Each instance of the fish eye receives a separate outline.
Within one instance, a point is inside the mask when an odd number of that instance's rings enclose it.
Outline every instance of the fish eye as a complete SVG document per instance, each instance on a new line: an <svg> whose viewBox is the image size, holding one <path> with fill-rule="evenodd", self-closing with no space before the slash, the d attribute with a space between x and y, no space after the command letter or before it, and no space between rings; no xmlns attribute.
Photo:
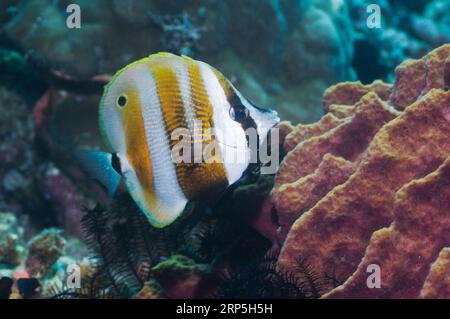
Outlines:
<svg viewBox="0 0 450 319"><path fill-rule="evenodd" d="M238 105L230 108L230 115L233 120L239 122L244 120L249 116L249 112L247 108L246 108L242 105Z"/></svg>
<svg viewBox="0 0 450 319"><path fill-rule="evenodd" d="M127 102L127 98L126 95L123 94L118 97L116 102L117 106L122 107L124 107L125 106Z"/></svg>

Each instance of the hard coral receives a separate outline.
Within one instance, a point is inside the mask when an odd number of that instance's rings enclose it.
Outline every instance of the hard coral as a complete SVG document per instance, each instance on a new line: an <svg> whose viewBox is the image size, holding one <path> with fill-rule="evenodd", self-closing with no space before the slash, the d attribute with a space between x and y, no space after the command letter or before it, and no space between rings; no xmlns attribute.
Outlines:
<svg viewBox="0 0 450 319"><path fill-rule="evenodd" d="M434 262L442 249L450 245L450 156L439 169L421 179L414 180L402 187L397 193L394 205L393 220L389 228L383 228L374 232L366 249L365 255L354 274L341 286L327 294L326 297L341 298L372 298L376 297L393 298L418 298L430 268L430 264ZM381 289L367 289L367 266L375 263L381 267ZM450 275L445 267L439 271L441 261L436 264L434 273L441 272L440 276ZM440 297L450 298L450 294L444 288L441 292L447 294ZM442 254L441 259L445 259L445 254ZM431 277L428 286L432 283ZM435 297L440 296L438 291Z"/></svg>
<svg viewBox="0 0 450 319"><path fill-rule="evenodd" d="M450 295L450 276L448 275L450 272L450 248L446 248L442 249L438 257L431 267L430 272L421 291L421 298L448 298Z"/></svg>
<svg viewBox="0 0 450 319"><path fill-rule="evenodd" d="M448 217L449 206L448 177L450 146L450 106L449 77L450 45L444 45L417 61L407 61L396 69L397 79L392 87L380 82L367 86L357 83L343 83L328 89L324 98L324 106L328 114L318 123L306 126L300 125L291 129L284 142L287 153L276 176L272 197L280 221L279 240L284 242L278 261L278 268L296 273L296 259L303 258L319 273L336 280L324 284L323 297L449 297L445 281L438 283L436 279L449 277L445 250L450 244ZM367 266L374 263L381 266L381 289L369 289L366 284Z"/></svg>
<svg viewBox="0 0 450 319"><path fill-rule="evenodd" d="M143 288L137 293L135 298L138 299L160 299L165 297L162 294L162 289L158 282L154 280L150 280L145 282Z"/></svg>
<svg viewBox="0 0 450 319"><path fill-rule="evenodd" d="M356 107L355 115L349 118L340 125L333 129L319 136L315 136L300 143L293 150L288 153L279 170L275 182L275 188L272 194L276 197L279 185L294 181L311 173L318 167L325 154L329 153L353 161L357 161L376 133L384 124L396 117L397 113L377 97L376 93L370 92L359 101Z"/></svg>
<svg viewBox="0 0 450 319"><path fill-rule="evenodd" d="M7 265L9 269L10 267L14 267L20 264L20 260L23 254L24 248L20 243L23 232L23 228L19 226L18 220L14 214L10 213L6 213L0 212L0 264Z"/></svg>
<svg viewBox="0 0 450 319"><path fill-rule="evenodd" d="M277 200L277 210L284 213L279 215L279 226L278 235L281 240L285 239L291 226L299 216L301 212L305 212L311 208L325 195L335 187L348 179L350 175L354 172L356 165L340 157L336 157L328 153L324 157L318 168L312 173L292 183L283 184L279 189L280 195Z"/></svg>
<svg viewBox="0 0 450 319"><path fill-rule="evenodd" d="M48 229L33 238L28 244L29 248L28 256L26 262L26 270L31 275L39 278L43 278L58 259L60 257L64 254L66 243L65 239L61 235L61 231L54 229Z"/></svg>
<svg viewBox="0 0 450 319"><path fill-rule="evenodd" d="M205 264L199 264L187 257L180 255L173 255L169 258L161 262L152 268L151 275L162 288L166 296L170 298L197 298L209 296L214 290L219 280L218 274L212 272L209 266Z"/></svg>
<svg viewBox="0 0 450 319"><path fill-rule="evenodd" d="M445 45L429 54L419 60L407 60L395 69L396 78L390 100L391 104L402 110L424 95L433 88L442 89L448 89L450 86L449 80L450 64L450 45Z"/></svg>
<svg viewBox="0 0 450 319"><path fill-rule="evenodd" d="M383 101L388 100L391 93L391 85L378 80L377 80L369 85L364 85L359 82L345 82L334 85L327 89L324 96L323 100L323 104L325 112L329 112L333 105L343 105L352 106L360 100L363 96L369 92L375 92Z"/></svg>

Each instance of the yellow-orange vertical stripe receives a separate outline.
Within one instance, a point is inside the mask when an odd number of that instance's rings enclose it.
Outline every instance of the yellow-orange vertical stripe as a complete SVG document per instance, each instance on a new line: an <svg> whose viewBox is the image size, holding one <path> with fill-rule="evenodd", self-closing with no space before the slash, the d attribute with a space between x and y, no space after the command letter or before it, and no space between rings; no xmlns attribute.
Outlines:
<svg viewBox="0 0 450 319"><path fill-rule="evenodd" d="M182 165L180 177L180 184L185 186L187 198L201 198L223 191L228 185L227 176L221 158L219 147L215 144L214 162L205 163L205 158L202 163L190 165ZM194 140L203 142L203 148L212 146L217 141L206 133L210 129L214 126L213 117L213 107L204 84L199 64L197 61L184 57L183 60L188 64L188 68L191 91L191 104L195 111L195 117L197 122L201 123L201 128L192 132Z"/></svg>
<svg viewBox="0 0 450 319"><path fill-rule="evenodd" d="M201 128L191 128L191 138L201 142L205 145L216 142L210 137L202 134L213 126L213 108L205 88L198 62L187 58L170 55L159 55L150 61L149 67L155 81L164 122L166 137L161 137L169 139L170 151L179 141L171 139L173 131L180 128L188 129L184 103L189 102L194 110L195 123L201 123ZM217 163L205 163L203 159L202 163L176 163L175 165L178 182L184 194L188 200L194 200L214 197L214 194L223 191L228 185L227 176L221 158L219 148L216 148ZM183 62L187 64L189 77L182 78L189 83L180 83L176 73L176 68L181 67ZM191 95L190 101L183 101L183 96L180 89L180 85L189 86ZM194 145L190 144L192 153Z"/></svg>
<svg viewBox="0 0 450 319"><path fill-rule="evenodd" d="M143 119L141 109L141 105L139 97L139 93L136 89L132 89L127 92L127 103L121 111L123 114L122 118L124 130L126 146L126 153L130 164L134 169L141 185L144 190L151 190L153 187L153 178L151 162Z"/></svg>
<svg viewBox="0 0 450 319"><path fill-rule="evenodd" d="M167 137L170 142L169 144L171 149L177 141L172 141L171 138L173 131L179 128L187 128L187 124L185 118L183 101L179 86L177 77L173 69L172 70L173 65L169 63L151 63L151 70L156 83L158 95L164 120L161 124L165 126Z"/></svg>

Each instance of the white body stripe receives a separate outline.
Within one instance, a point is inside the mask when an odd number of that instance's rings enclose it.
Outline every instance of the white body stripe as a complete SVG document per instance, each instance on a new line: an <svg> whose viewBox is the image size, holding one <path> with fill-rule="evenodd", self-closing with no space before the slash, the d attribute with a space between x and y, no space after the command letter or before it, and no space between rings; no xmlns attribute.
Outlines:
<svg viewBox="0 0 450 319"><path fill-rule="evenodd" d="M196 134L192 132L194 132L196 119L195 113L195 109L192 102L189 70L188 64L182 59L178 59L176 63L172 62L173 63L172 68L176 75L183 102L184 112L185 117L188 128L191 134Z"/></svg>
<svg viewBox="0 0 450 319"><path fill-rule="evenodd" d="M147 65L143 63L137 67L139 73L134 79L141 103L141 109L146 135L148 148L150 153L152 168L155 194L159 201L160 207L160 212L155 212L156 214L161 213L168 214L175 217L183 211L187 201L178 182L175 167L171 157L169 141L166 134L163 115L157 91L156 83L150 70Z"/></svg>
<svg viewBox="0 0 450 319"><path fill-rule="evenodd" d="M213 117L215 130L221 153L223 158L225 171L230 185L237 181L242 175L248 166L249 162L250 152L248 148L244 130L240 124L231 119L229 112L230 106L225 93L217 77L210 67L207 63L199 62L202 78L211 103L213 108Z"/></svg>

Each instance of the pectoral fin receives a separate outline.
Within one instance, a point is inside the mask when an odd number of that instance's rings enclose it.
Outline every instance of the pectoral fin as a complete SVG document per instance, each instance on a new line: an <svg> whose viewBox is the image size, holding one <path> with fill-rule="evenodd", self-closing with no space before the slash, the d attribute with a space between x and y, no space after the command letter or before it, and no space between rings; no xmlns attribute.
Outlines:
<svg viewBox="0 0 450 319"><path fill-rule="evenodd" d="M114 166L114 155L106 152L96 151L76 150L73 155L76 161L79 164L83 171L87 173L89 177L96 180L102 184L107 190L109 196L112 197L116 191L120 183L121 177L120 172L117 171Z"/></svg>

